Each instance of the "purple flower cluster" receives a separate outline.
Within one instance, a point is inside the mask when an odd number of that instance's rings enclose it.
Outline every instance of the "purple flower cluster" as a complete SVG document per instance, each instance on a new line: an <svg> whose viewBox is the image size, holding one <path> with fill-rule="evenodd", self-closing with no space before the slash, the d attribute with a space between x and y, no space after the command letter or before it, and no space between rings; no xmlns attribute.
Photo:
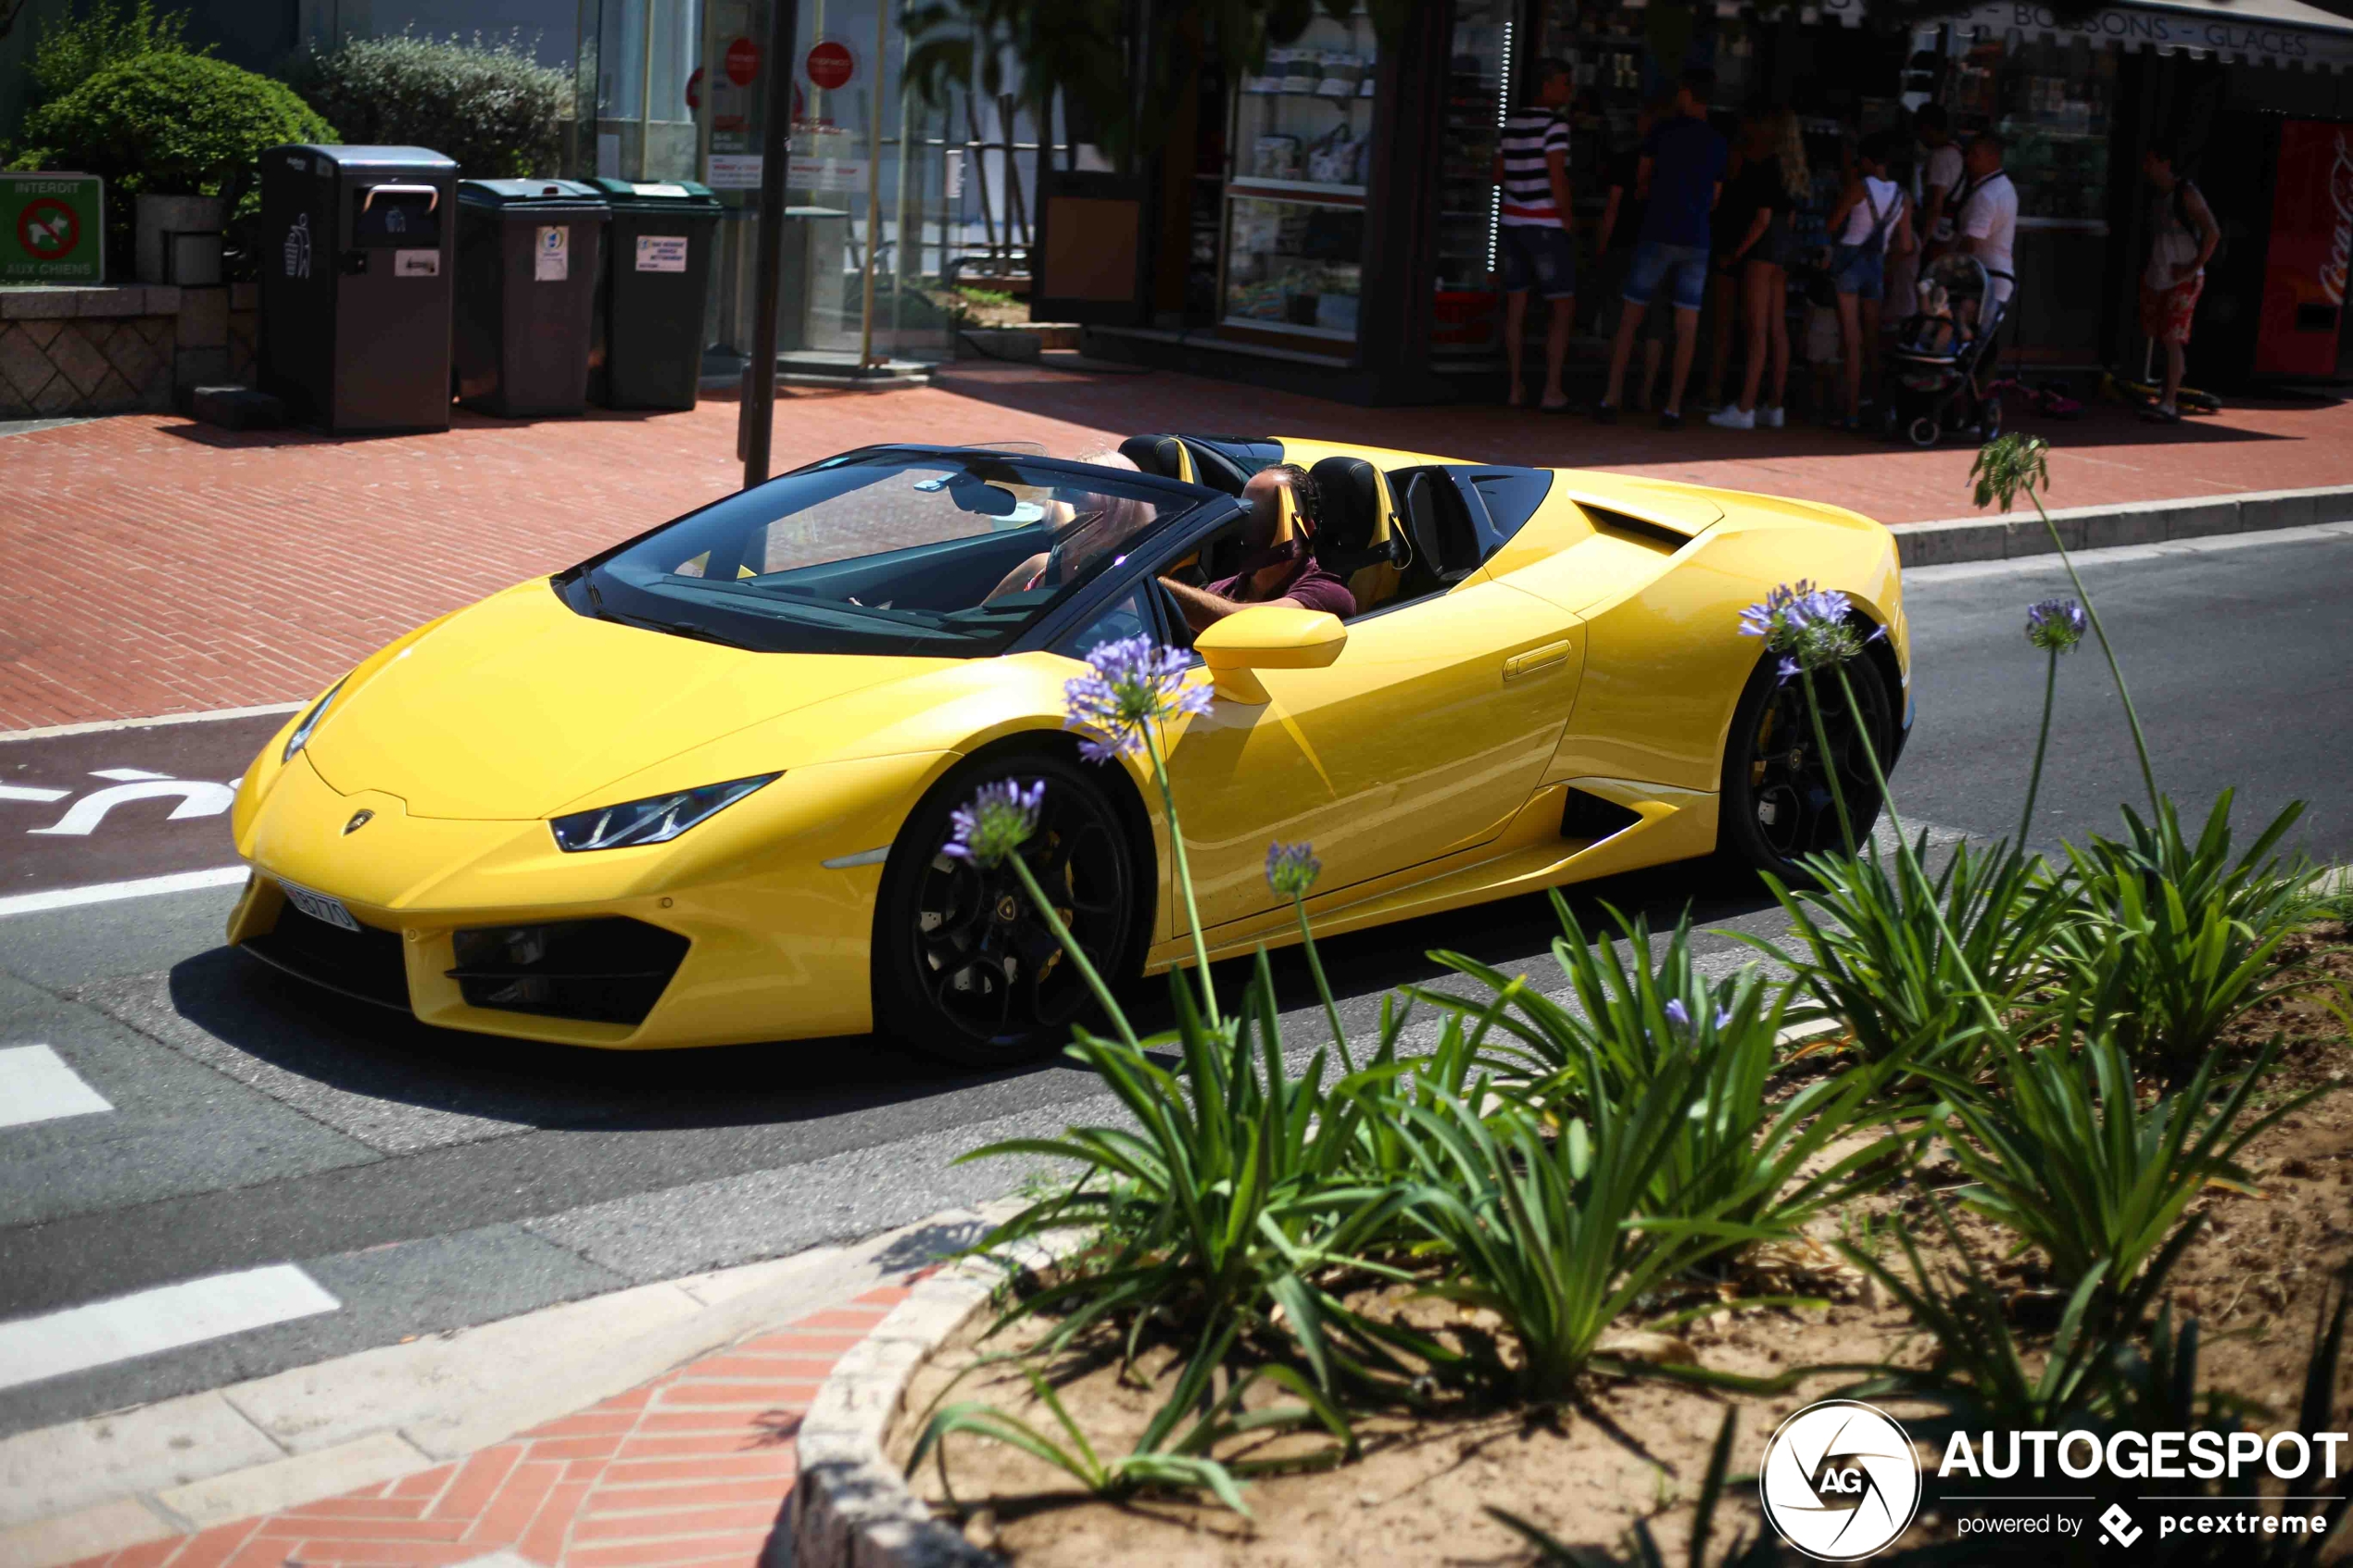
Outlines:
<svg viewBox="0 0 2353 1568"><path fill-rule="evenodd" d="M1188 685L1184 678L1191 663L1184 651L1157 645L1148 636L1142 636L1098 645L1087 656L1089 671L1065 683L1066 728L1093 730L1101 738L1081 741L1080 751L1088 760L1101 762L1144 749L1146 725L1179 716L1205 713L1214 697L1207 685Z"/></svg>
<svg viewBox="0 0 2353 1568"><path fill-rule="evenodd" d="M1017 780L1004 779L982 786L968 804L950 813L951 834L941 853L986 868L995 866L1014 853L1036 831L1046 787L1043 780L1033 781L1026 791Z"/></svg>
<svg viewBox="0 0 2353 1568"><path fill-rule="evenodd" d="M1784 682L1806 671L1828 668L1853 659L1864 644L1850 623L1851 602L1846 593L1801 581L1774 587L1764 601L1749 606L1740 613L1740 633L1762 638L1769 651L1780 656L1777 671ZM1870 641L1883 635L1883 630L1874 630Z"/></svg>
<svg viewBox="0 0 2353 1568"><path fill-rule="evenodd" d="M1320 875L1321 864L1313 852L1311 843L1304 841L1287 845L1278 841L1270 843L1265 860L1265 876L1270 887L1278 897L1302 898Z"/></svg>
<svg viewBox="0 0 2353 1568"><path fill-rule="evenodd" d="M2073 599L2052 598L2032 604L2027 610L2026 635L2032 646L2056 653L2070 651L2078 646L2089 629L2089 618L2082 604Z"/></svg>
<svg viewBox="0 0 2353 1568"><path fill-rule="evenodd" d="M1695 1033L1691 1013L1686 1004L1679 997L1665 1002L1663 1012L1668 1023L1687 1040ZM1720 1010L1714 1015L1714 1027L1719 1031L1725 1028L1731 1020L1730 1010Z"/></svg>

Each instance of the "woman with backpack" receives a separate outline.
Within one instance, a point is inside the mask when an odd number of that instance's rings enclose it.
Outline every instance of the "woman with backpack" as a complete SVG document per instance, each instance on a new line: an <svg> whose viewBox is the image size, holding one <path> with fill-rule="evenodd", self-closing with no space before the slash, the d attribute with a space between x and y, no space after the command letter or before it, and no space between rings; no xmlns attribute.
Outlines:
<svg viewBox="0 0 2353 1568"><path fill-rule="evenodd" d="M1900 187L1886 175L1893 146L1884 132L1866 138L1856 152L1856 173L1829 217L1827 227L1834 244L1828 268L1835 291L1843 350L1846 413L1843 429L1860 431L1862 390L1868 370L1875 395L1878 390L1880 335L1887 257L1910 253L1914 246L1908 205Z"/></svg>
<svg viewBox="0 0 2353 1568"><path fill-rule="evenodd" d="M2151 253L2139 287L2139 311L2143 333L2164 347L2165 377L2161 399L2143 416L2153 423L2179 422L2178 396L2185 370L2185 353L2208 265L2212 259L2221 238L2219 224L2198 189L2182 174L2180 149L2169 140L2152 144L2143 156L2143 174L2157 192L2151 207Z"/></svg>

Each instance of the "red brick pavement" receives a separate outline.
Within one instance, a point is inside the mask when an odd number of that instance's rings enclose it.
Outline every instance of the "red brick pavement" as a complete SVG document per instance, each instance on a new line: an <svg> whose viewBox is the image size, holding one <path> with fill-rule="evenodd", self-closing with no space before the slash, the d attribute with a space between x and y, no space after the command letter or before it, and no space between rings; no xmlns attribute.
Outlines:
<svg viewBox="0 0 2353 1568"><path fill-rule="evenodd" d="M796 1476L794 1433L824 1377L837 1359L909 1294L905 1286L890 1286L716 1353L657 1381L450 1463L384 1484L187 1536L173 1536L82 1561L72 1568L448 1568L505 1548L545 1568L749 1568L757 1563Z"/></svg>
<svg viewBox="0 0 2353 1568"><path fill-rule="evenodd" d="M514 581L549 571L736 485L733 402L709 402L690 412L531 422L464 415L446 435L340 440L291 433L227 433L167 416L129 416L0 438L0 730L302 699L399 632ZM1969 450L1902 451L1819 432L1660 433L1637 418L1617 427L1491 408L1367 409L1165 372L1130 375L993 365L952 367L935 387L878 394L790 393L780 400L774 440L779 469L873 440L1032 440L1061 455L1148 429L1273 432L1442 452L1474 459L1604 467L1835 501L1896 523L1965 514ZM2076 505L2353 482L2353 410L2332 403L2247 407L2175 427L2149 427L2105 408L2080 422L2040 427L2060 447L2052 463L2055 504Z"/></svg>

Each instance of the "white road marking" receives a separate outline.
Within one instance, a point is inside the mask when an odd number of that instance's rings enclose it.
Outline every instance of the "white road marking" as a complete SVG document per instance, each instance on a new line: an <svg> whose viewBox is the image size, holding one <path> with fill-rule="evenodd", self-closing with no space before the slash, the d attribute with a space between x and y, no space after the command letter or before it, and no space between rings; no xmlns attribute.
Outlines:
<svg viewBox="0 0 2353 1568"><path fill-rule="evenodd" d="M123 730L290 714L308 706L310 699L303 701L123 720L96 721L16 731L0 731L0 743Z"/></svg>
<svg viewBox="0 0 2353 1568"><path fill-rule="evenodd" d="M172 775L132 768L111 768L93 771L92 776L120 782L170 779Z"/></svg>
<svg viewBox="0 0 2353 1568"><path fill-rule="evenodd" d="M249 872L241 865L112 883L51 890L0 897L0 917L31 913L152 896L241 884Z"/></svg>
<svg viewBox="0 0 2353 1568"><path fill-rule="evenodd" d="M9 1127L113 1110L112 1105L82 1080L48 1045L40 1044L0 1049L0 1128Z"/></svg>
<svg viewBox="0 0 2353 1568"><path fill-rule="evenodd" d="M8 800L44 803L65 798L71 791L62 789L0 784L0 800Z"/></svg>
<svg viewBox="0 0 2353 1568"><path fill-rule="evenodd" d="M168 821L218 815L233 806L234 791L225 784L205 780L178 780L163 777L114 784L77 799L63 817L47 827L26 830L31 835L88 836L114 807L132 801L178 796L181 803L169 814Z"/></svg>
<svg viewBox="0 0 2353 1568"><path fill-rule="evenodd" d="M185 1282L0 1324L0 1388L18 1386L339 1309L342 1303L295 1264L277 1264Z"/></svg>

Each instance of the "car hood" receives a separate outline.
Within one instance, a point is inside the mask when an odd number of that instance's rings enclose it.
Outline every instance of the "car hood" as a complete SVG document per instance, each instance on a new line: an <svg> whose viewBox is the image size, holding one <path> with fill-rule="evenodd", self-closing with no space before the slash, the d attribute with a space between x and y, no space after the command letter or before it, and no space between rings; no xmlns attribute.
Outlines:
<svg viewBox="0 0 2353 1568"><path fill-rule="evenodd" d="M940 669L940 659L765 653L735 648L580 616L560 601L545 580L534 580L451 616L339 696L306 747L316 770L337 791L379 790L401 797L411 815L432 818L523 819L542 817L661 761L741 730L859 689ZM760 766L779 769L799 762L789 726L780 726Z"/></svg>

